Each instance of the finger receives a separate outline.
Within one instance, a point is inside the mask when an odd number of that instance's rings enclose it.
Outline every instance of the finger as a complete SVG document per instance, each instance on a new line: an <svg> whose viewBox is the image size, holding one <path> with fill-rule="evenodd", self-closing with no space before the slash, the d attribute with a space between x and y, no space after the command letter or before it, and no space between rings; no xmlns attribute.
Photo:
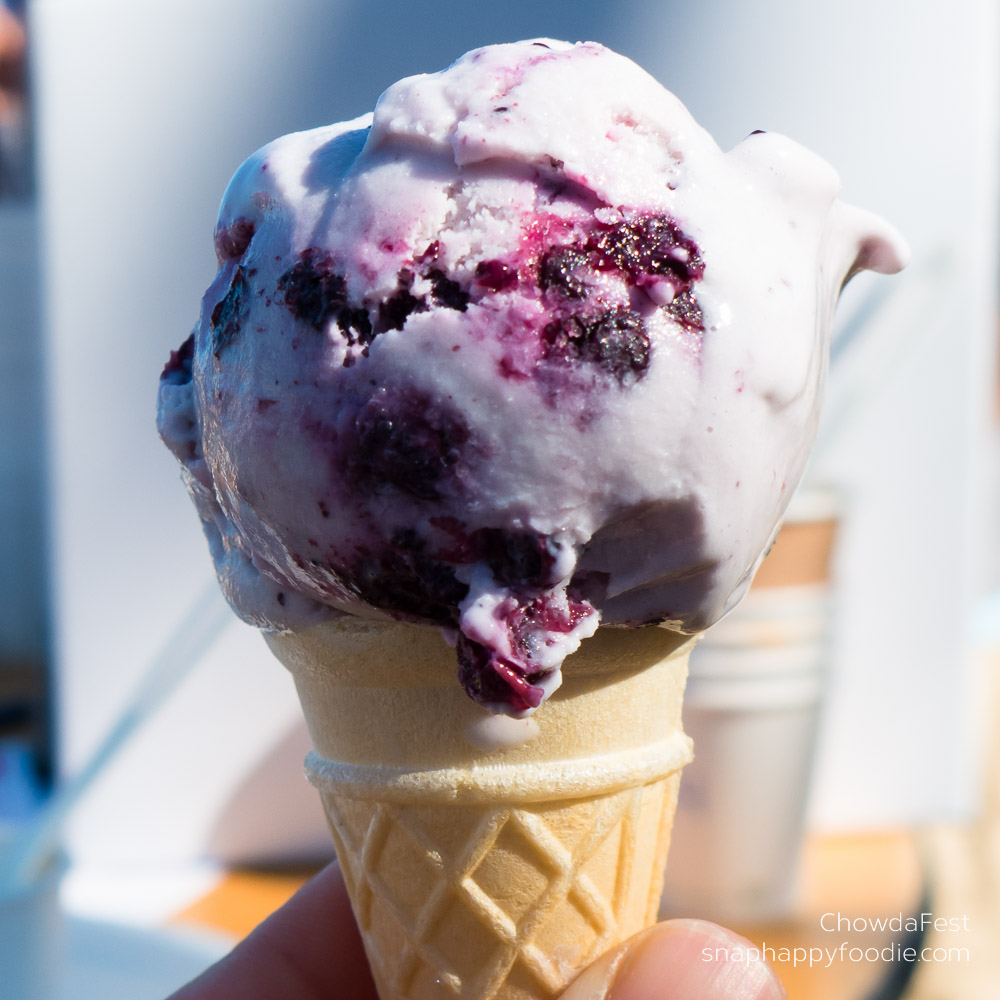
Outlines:
<svg viewBox="0 0 1000 1000"><path fill-rule="evenodd" d="M602 958L575 980L561 1000L786 1000L787 995L776 975L751 942L718 925L696 920L673 920L659 925L635 937Z"/></svg>
<svg viewBox="0 0 1000 1000"><path fill-rule="evenodd" d="M283 1000L329 1000L344 997L360 1000L378 1000L339 867L333 864L324 869L264 922L226 957L193 982L174 995L170 1000Z"/></svg>

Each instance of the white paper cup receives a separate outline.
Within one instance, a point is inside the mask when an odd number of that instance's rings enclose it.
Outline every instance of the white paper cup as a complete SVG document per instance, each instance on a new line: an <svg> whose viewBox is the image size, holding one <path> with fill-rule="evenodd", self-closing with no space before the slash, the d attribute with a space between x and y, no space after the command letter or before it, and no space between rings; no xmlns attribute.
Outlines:
<svg viewBox="0 0 1000 1000"><path fill-rule="evenodd" d="M839 507L835 494L810 490L792 507L778 540L742 604L709 631L692 655L684 706L684 727L694 742L695 756L682 779L660 917L684 915L738 923L761 922L789 917L793 907L804 820L825 682L828 673L833 592L830 577L830 557Z"/></svg>

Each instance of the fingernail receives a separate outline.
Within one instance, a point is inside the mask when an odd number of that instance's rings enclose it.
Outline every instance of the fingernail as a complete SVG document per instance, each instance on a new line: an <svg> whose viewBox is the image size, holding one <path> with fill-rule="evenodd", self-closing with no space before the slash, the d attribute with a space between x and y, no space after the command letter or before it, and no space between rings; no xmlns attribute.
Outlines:
<svg viewBox="0 0 1000 1000"><path fill-rule="evenodd" d="M717 925L698 920L672 920L642 933L599 960L577 979L563 996L563 1000L735 1000L788 1000L779 979L751 942Z"/></svg>
<svg viewBox="0 0 1000 1000"><path fill-rule="evenodd" d="M639 941L651 932L646 931L630 939L619 947L604 954L575 979L570 986L561 996L560 1000L606 1000L620 965L630 950L638 946Z"/></svg>
<svg viewBox="0 0 1000 1000"><path fill-rule="evenodd" d="M637 943L620 962L604 1000L775 1000L786 1000L786 993L777 976L751 942L716 924L698 920L673 920L657 926Z"/></svg>

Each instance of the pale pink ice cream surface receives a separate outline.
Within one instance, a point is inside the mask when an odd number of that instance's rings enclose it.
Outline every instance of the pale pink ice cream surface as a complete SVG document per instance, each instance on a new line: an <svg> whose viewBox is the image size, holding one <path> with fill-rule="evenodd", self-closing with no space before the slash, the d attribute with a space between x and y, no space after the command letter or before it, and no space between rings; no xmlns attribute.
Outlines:
<svg viewBox="0 0 1000 1000"><path fill-rule="evenodd" d="M800 477L815 432L833 307L844 280L859 269L899 270L906 250L889 225L836 200L840 181L827 163L780 135L756 132L725 154L674 97L632 62L600 46L541 40L475 50L441 73L403 79L383 94L373 116L280 138L248 158L228 185L215 231L219 266L191 338L170 358L159 384L159 432L182 464L227 597L242 617L266 629L294 628L342 614L436 624L455 642L460 680L473 699L511 715L530 713L559 683L561 661L598 627L658 624L692 634L714 623L744 592Z"/></svg>

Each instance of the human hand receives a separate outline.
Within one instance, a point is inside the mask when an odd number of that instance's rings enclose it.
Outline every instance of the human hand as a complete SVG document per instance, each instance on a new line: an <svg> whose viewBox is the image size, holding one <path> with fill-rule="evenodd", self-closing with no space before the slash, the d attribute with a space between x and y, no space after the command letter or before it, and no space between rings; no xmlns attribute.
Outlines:
<svg viewBox="0 0 1000 1000"><path fill-rule="evenodd" d="M174 995L170 1000L301 1000L378 1000L339 868L334 863L322 871L219 963ZM562 1000L784 1000L786 994L772 969L762 961L744 961L749 943L730 931L705 921L671 920L643 932L601 958L579 976L563 995ZM742 955L742 959L730 958L730 952Z"/></svg>

